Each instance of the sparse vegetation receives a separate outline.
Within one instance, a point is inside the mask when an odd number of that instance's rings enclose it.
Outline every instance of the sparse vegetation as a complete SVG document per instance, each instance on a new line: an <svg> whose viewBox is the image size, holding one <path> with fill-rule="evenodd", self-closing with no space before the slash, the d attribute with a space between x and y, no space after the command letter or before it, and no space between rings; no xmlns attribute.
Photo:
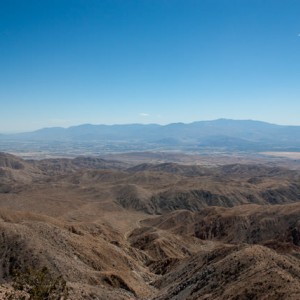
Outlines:
<svg viewBox="0 0 300 300"><path fill-rule="evenodd" d="M65 281L62 276L56 276L50 273L47 267L44 267L40 269L32 268L27 268L23 271L19 270L15 270L13 274L13 281L14 279L13 287L17 290L23 291L29 294L31 300L63 300L67 299L68 290Z"/></svg>

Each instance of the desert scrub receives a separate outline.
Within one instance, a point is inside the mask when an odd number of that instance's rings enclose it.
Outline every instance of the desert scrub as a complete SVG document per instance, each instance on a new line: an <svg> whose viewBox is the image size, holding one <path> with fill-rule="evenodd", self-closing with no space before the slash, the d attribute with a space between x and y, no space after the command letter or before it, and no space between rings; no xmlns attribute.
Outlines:
<svg viewBox="0 0 300 300"><path fill-rule="evenodd" d="M48 268L44 267L42 269L28 268L25 271L15 270L13 276L14 282L13 286L16 290L23 291L29 294L31 300L63 300L67 299L68 289L67 291L66 281L60 276L55 276L49 272Z"/></svg>

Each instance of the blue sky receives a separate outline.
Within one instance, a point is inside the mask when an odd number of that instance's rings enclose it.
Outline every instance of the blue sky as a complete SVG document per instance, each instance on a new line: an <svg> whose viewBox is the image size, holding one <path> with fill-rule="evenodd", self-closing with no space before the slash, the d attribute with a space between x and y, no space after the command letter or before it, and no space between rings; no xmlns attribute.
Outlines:
<svg viewBox="0 0 300 300"><path fill-rule="evenodd" d="M60 126L64 127L84 123L103 124L188 122L221 118L246 119L255 119L281 124L300 124L300 0L142 0L138 1L128 0L42 0L0 0L0 132L26 131L44 127Z"/></svg>

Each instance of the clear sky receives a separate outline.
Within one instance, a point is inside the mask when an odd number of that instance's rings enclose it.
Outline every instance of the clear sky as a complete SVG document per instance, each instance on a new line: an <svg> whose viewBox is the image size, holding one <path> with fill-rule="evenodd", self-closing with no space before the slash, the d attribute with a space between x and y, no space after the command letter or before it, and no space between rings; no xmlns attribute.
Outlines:
<svg viewBox="0 0 300 300"><path fill-rule="evenodd" d="M220 118L253 119L282 124L300 124L300 0L113 0L0 0L0 132L26 131L43 127L60 126L64 127L84 123L102 124L187 122Z"/></svg>

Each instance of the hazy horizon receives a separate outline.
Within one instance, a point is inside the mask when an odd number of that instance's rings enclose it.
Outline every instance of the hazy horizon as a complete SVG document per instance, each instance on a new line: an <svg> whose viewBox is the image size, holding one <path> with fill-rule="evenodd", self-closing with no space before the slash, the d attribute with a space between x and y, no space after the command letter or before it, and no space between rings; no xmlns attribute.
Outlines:
<svg viewBox="0 0 300 300"><path fill-rule="evenodd" d="M104 123L97 123L99 124L91 123L84 123L76 124L68 126L50 126L42 127L30 130L23 130L13 131L1 132L0 130L0 134L16 134L21 133L32 132L44 129L59 128L67 129L69 128L87 125L98 126L111 126L142 125L152 125L167 126L173 124L191 124L197 122L213 122L222 120L231 121L248 121L266 123L274 125L285 126L300 126L300 125L294 124L281 124L268 122L263 120L243 119L236 119L220 118L216 118L218 119L197 120L189 122L180 122L182 121L167 123L110 123L112 124Z"/></svg>
<svg viewBox="0 0 300 300"><path fill-rule="evenodd" d="M267 0L226 1L222 0L126 1L106 0L102 1L64 0L26 1L17 0L2 2L0 12L0 133L31 131L46 127L68 127L84 123L101 124L155 123L164 124L179 122L189 123L200 120L212 120L220 118L235 119L252 119L277 124L299 125L300 97L299 79L300 61L299 57L300 43L300 4L295 1Z"/></svg>

